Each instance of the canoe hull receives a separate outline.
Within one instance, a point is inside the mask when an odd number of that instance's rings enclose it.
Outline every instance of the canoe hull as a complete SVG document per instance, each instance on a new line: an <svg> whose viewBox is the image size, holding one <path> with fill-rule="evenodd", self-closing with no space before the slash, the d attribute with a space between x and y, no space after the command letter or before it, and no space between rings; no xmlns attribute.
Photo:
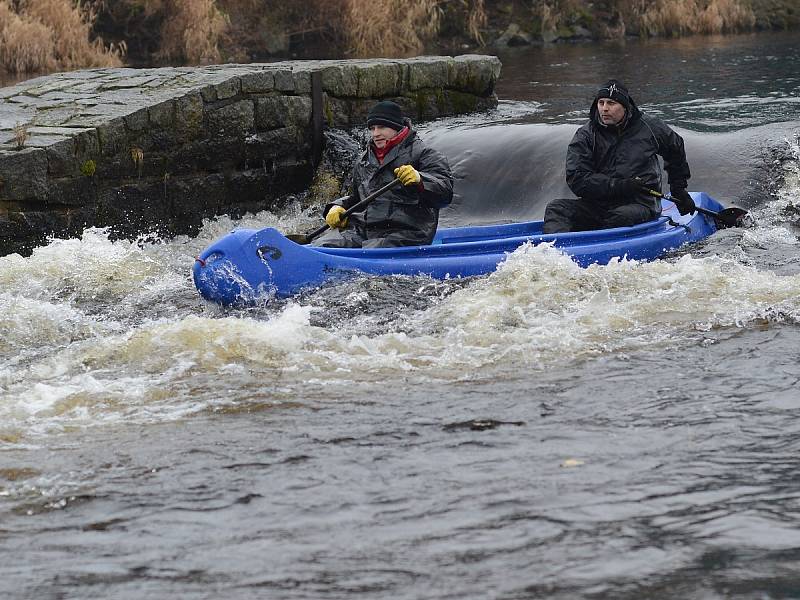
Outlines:
<svg viewBox="0 0 800 600"><path fill-rule="evenodd" d="M391 275L425 275L435 278L466 277L490 273L512 252L526 242L537 243L549 242L570 256L580 265L605 264L615 258L652 260L681 245L703 239L717 230L713 220L700 214L679 216L672 203L665 200L661 219L635 226L597 231L546 235L541 233L542 221L499 225L441 229L431 245L380 249L339 249L302 246L290 241L272 227L260 230L238 229L217 240L202 252L195 262L193 272L194 283L204 298L225 305L245 305L262 302L272 297L288 297L310 288L358 274ZM717 201L703 193L692 192L697 205L717 212L722 208Z"/></svg>

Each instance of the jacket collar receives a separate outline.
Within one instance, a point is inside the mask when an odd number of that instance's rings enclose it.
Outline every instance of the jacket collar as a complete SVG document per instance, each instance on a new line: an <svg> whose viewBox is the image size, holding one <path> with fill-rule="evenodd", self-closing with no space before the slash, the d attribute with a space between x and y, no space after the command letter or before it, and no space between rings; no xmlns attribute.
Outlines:
<svg viewBox="0 0 800 600"><path fill-rule="evenodd" d="M410 129L406 126L387 142L383 148L378 148L374 143L370 142L370 148L380 164L384 162L386 157L390 154L393 148L401 144L404 139L410 134Z"/></svg>

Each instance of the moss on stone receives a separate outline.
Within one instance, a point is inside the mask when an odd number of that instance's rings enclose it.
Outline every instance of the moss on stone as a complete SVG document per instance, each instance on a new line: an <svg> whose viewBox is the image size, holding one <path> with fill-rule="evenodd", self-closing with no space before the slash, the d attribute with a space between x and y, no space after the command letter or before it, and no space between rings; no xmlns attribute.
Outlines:
<svg viewBox="0 0 800 600"><path fill-rule="evenodd" d="M90 159L86 161L82 164L80 168L80 172L85 176L90 177L94 176L96 169L96 165L95 161Z"/></svg>
<svg viewBox="0 0 800 600"><path fill-rule="evenodd" d="M341 191L342 183L330 169L320 166L316 171L308 192L308 199L311 204L315 204L322 205L339 196Z"/></svg>
<svg viewBox="0 0 800 600"><path fill-rule="evenodd" d="M326 121L329 127L334 127L334 116L332 108L330 103L326 97L325 99L324 106L324 110Z"/></svg>
<svg viewBox="0 0 800 600"><path fill-rule="evenodd" d="M421 90L415 92L413 98L415 103L416 109L416 116L418 120L424 117L426 113L426 109L428 101L428 95L427 91Z"/></svg>
<svg viewBox="0 0 800 600"><path fill-rule="evenodd" d="M451 108L451 112L454 114L465 114L475 111L478 107L479 100L476 96L466 93L454 90L448 90L448 96Z"/></svg>
<svg viewBox="0 0 800 600"><path fill-rule="evenodd" d="M447 114L447 105L445 93L444 89L441 87L437 87L439 88L435 88L434 92L436 104L439 114Z"/></svg>

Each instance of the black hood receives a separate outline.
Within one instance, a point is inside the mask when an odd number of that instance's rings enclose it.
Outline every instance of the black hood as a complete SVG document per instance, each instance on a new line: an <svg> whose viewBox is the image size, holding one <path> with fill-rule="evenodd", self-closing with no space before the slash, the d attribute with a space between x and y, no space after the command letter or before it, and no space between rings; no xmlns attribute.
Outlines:
<svg viewBox="0 0 800 600"><path fill-rule="evenodd" d="M604 125L599 117L597 105L598 100L602 98L609 98L623 105L626 110L626 115L618 128L623 129L630 123L639 118L640 112L634 100L630 95L626 86L621 82L612 78L604 84L597 92L590 107L590 121L602 127L606 128L609 126Z"/></svg>

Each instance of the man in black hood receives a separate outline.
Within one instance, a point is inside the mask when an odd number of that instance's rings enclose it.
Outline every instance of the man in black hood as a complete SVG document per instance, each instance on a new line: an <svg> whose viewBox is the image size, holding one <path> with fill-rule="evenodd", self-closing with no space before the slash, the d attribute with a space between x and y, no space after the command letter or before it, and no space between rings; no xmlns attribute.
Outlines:
<svg viewBox="0 0 800 600"><path fill-rule="evenodd" d="M546 206L543 233L560 233L636 225L659 217L661 211L660 200L648 193L648 189L662 191L662 174L657 155L662 156L673 201L682 215L695 212L695 205L686 188L690 173L682 138L663 122L640 111L623 83L612 79L599 89L592 102L589 121L578 129L568 147L566 161L566 182L577 198L553 200Z"/></svg>
<svg viewBox="0 0 800 600"><path fill-rule="evenodd" d="M437 229L439 209L450 204L453 194L453 178L446 158L421 140L397 103L385 100L374 105L368 114L367 123L371 138L368 148L361 156L353 171L351 194L330 203L324 208L323 215L331 229L313 242L313 245L329 247L372 248L430 244ZM404 184L385 192L365 208L346 216L344 211L396 178Z"/></svg>

